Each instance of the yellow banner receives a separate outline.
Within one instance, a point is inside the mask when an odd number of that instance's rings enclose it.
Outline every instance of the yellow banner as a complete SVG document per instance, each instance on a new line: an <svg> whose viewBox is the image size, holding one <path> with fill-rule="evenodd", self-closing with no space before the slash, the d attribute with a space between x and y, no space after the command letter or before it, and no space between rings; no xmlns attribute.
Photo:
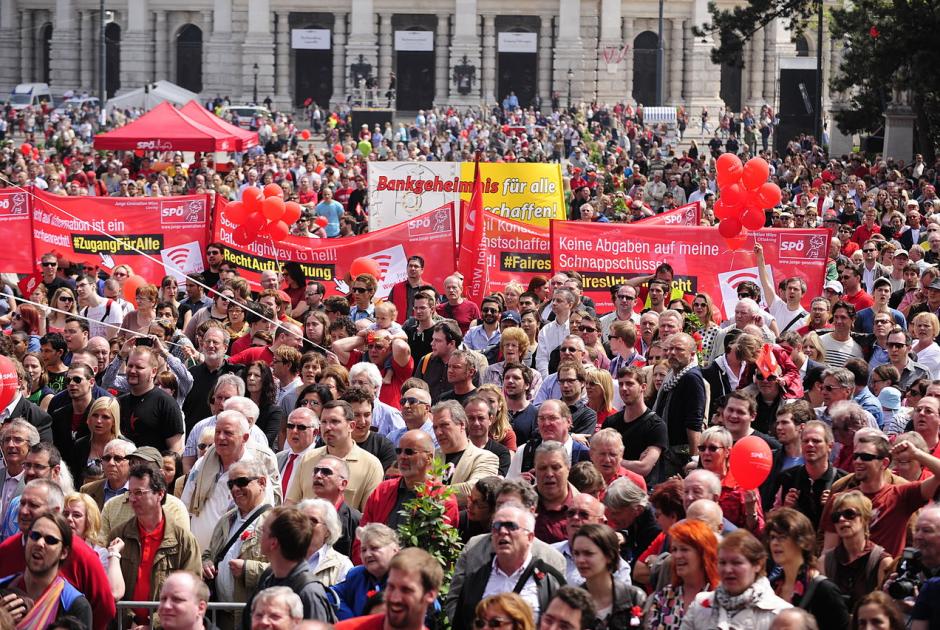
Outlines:
<svg viewBox="0 0 940 630"><path fill-rule="evenodd" d="M500 215L506 218L547 229L552 219L563 219L567 217L561 168L559 163L480 163L480 169L484 187L483 204L485 209ZM474 162L461 162L460 178L462 182L473 182ZM469 202L471 195L469 190L460 194L461 201Z"/></svg>

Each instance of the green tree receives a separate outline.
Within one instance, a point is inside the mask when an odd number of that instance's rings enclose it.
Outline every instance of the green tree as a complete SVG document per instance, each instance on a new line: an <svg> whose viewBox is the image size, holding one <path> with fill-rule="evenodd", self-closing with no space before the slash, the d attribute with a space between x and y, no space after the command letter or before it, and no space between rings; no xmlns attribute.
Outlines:
<svg viewBox="0 0 940 630"><path fill-rule="evenodd" d="M836 123L845 134L875 130L883 125L886 108L897 100L899 94L906 91L916 122L917 143L927 162L932 164L940 138L940 49L935 38L940 29L940 6L936 0L853 0L830 10L828 23L832 40L843 44L842 58L838 71L831 77L830 88L842 94L839 99L849 106L836 114ZM748 4L730 9L719 9L714 2L710 3L711 22L695 30L697 36L716 35L719 43L712 51L712 59L717 63L733 63L740 58L744 45L756 32L776 19L786 20L788 29L801 35L814 22L819 3L815 0L750 0Z"/></svg>

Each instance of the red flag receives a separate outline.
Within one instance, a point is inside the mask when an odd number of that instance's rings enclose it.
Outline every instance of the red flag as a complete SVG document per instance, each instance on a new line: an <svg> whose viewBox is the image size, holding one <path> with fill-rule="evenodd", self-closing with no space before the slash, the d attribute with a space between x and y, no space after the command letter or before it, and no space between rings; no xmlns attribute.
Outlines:
<svg viewBox="0 0 940 630"><path fill-rule="evenodd" d="M485 295L485 291L488 284L488 271L486 263L488 253L483 246L483 189L480 173L479 159L475 165L472 194L469 204L463 207L462 228L458 259L458 270L464 277L464 296L475 303L479 304Z"/></svg>
<svg viewBox="0 0 940 630"><path fill-rule="evenodd" d="M25 277L18 283L21 294L24 298L29 299L36 288L40 283L42 279L41 273L37 272L33 274ZM52 295L47 296L51 302Z"/></svg>

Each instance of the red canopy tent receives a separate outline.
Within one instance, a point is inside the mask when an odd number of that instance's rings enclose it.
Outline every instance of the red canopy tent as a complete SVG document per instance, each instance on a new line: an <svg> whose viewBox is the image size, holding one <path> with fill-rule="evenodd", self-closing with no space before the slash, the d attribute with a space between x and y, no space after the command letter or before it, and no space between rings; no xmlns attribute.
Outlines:
<svg viewBox="0 0 940 630"><path fill-rule="evenodd" d="M95 148L100 150L191 151L216 152L236 150L237 138L232 134L211 128L190 118L165 101L134 121L120 128L95 136L94 143Z"/></svg>
<svg viewBox="0 0 940 630"><path fill-rule="evenodd" d="M210 112L195 101L190 101L179 110L188 117L201 124L236 137L236 151L244 151L259 144L258 134L241 128L226 121Z"/></svg>

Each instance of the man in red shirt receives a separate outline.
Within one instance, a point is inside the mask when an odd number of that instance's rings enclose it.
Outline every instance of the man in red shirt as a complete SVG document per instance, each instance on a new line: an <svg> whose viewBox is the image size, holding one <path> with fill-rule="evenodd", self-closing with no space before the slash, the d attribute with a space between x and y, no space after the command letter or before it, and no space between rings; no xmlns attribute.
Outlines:
<svg viewBox="0 0 940 630"><path fill-rule="evenodd" d="M437 305L436 310L437 314L443 317L457 321L462 334L466 335L471 322L481 317L480 306L462 296L463 281L458 275L451 275L444 280L444 293L447 301Z"/></svg>
<svg viewBox="0 0 940 630"><path fill-rule="evenodd" d="M874 300L871 295L864 291L861 286L862 280L861 270L855 266L847 265L844 269L840 278L844 291L842 300L851 304L857 312L874 305Z"/></svg>
<svg viewBox="0 0 940 630"><path fill-rule="evenodd" d="M383 384L379 393L379 400L397 409L401 409L400 400L401 385L414 373L414 362L407 340L393 336L386 330L361 330L357 335L334 341L331 349L337 356L341 364L348 369L357 363L366 360L375 364L383 376Z"/></svg>
<svg viewBox="0 0 940 630"><path fill-rule="evenodd" d="M71 552L60 567L61 574L87 598L93 609L94 630L105 630L116 614L115 601L98 554L77 535L73 539ZM47 479L35 479L27 484L22 492L17 520L21 532L0 543L0 574L5 576L25 571L25 539L22 533L29 531L36 516L50 509L60 513L64 505L64 496L58 484Z"/></svg>
<svg viewBox="0 0 940 630"><path fill-rule="evenodd" d="M275 337L271 346L252 346L229 358L229 363L247 365L259 360L271 365L274 359L274 350L282 346L291 347L302 351L303 338L301 328L294 323L282 323L277 329Z"/></svg>
<svg viewBox="0 0 940 630"><path fill-rule="evenodd" d="M386 612L342 621L335 625L336 630L425 630L424 622L427 611L437 598L443 575L440 563L427 552L422 549L411 547L398 552L391 561L386 585L384 589Z"/></svg>
<svg viewBox="0 0 940 630"><path fill-rule="evenodd" d="M825 533L824 550L835 549L839 539L835 530L837 521L849 517L842 513L834 515L832 511L835 497L839 492L854 489L859 490L872 501L872 516L869 528L872 542L882 546L892 557L899 557L905 545L908 520L913 514L931 500L940 486L940 460L904 440L891 448L883 433L863 429L856 434L853 461L853 473L834 483L820 522ZM892 457L916 460L934 475L921 481L893 485L889 482L888 469Z"/></svg>

